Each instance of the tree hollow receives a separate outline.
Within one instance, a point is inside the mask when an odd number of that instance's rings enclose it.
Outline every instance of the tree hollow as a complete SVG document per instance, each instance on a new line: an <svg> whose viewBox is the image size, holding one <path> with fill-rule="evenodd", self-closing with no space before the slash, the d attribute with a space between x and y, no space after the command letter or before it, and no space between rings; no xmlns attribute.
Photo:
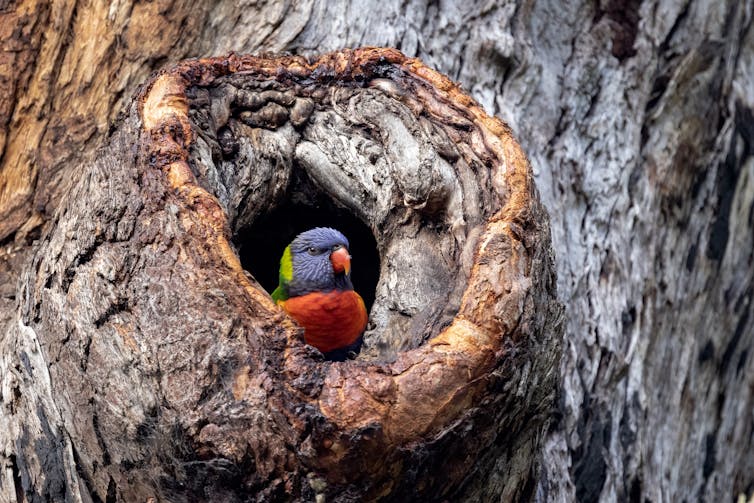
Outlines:
<svg viewBox="0 0 754 503"><path fill-rule="evenodd" d="M49 445L50 452L63 452L61 482L98 498L188 500L308 499L361 500L452 497L484 490L506 499L528 496L537 470L536 447L548 423L555 395L562 323L555 287L548 218L538 199L529 163L505 123L487 115L449 79L393 49L365 48L327 54L313 61L291 56L236 56L185 61L152 77L114 126L108 143L68 197L29 268L17 334L19 348L40 347L39 371L50 373L49 399L42 408L24 407L38 421L14 426L17 439L48 420L63 440ZM266 291L283 246L296 232L331 219L330 226L352 232L355 280L371 307L364 349L356 360L332 364L303 342L301 329L274 304ZM29 461L42 455L26 445L15 455ZM36 465L27 461L19 472L33 473Z"/></svg>

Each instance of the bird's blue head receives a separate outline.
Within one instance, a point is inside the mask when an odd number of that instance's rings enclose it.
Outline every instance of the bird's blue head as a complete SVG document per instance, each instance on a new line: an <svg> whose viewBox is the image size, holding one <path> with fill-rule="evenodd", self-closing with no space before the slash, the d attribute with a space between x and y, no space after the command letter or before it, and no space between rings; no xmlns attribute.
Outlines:
<svg viewBox="0 0 754 503"><path fill-rule="evenodd" d="M311 229L300 234L291 242L281 262L281 280L286 266L286 255L289 255L291 271L286 286L288 295L292 297L316 291L345 290L352 290L353 286L350 279L350 264L349 243L346 237L335 229L323 227Z"/></svg>

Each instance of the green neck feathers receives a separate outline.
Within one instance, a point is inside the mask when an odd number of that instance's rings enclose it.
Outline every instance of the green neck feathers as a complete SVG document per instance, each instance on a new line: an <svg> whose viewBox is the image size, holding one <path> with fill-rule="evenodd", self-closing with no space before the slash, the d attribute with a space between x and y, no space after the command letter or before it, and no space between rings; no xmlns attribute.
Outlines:
<svg viewBox="0 0 754 503"><path fill-rule="evenodd" d="M288 300L288 294L287 286L293 278L293 263L289 244L285 249L282 257L280 261L279 278L279 285L271 294L274 301Z"/></svg>

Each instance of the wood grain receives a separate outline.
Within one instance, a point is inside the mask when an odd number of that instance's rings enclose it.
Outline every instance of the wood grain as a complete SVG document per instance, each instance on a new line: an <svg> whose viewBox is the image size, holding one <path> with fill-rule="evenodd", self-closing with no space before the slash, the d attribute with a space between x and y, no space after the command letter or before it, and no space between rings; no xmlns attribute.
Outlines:
<svg viewBox="0 0 754 503"><path fill-rule="evenodd" d="M555 290L547 217L534 190L530 166L505 124L488 116L449 79L392 49L369 48L331 53L320 58L235 56L186 61L157 74L146 84L94 162L71 191L33 259L14 342L21 349L39 344L37 366L20 371L15 387L23 397L27 373L50 372L46 400L18 400L11 434L19 476L45 481L22 487L27 498L56 496L76 485L81 497L166 500L271 498L386 499L453 497L472 471L490 468L472 460L477 450L496 450L487 465L509 457L506 491L523 497L535 471L536 443L549 424L554 401L562 322ZM386 279L395 268L402 280L378 282L367 349L360 359L339 364L325 361L303 343L300 330L242 268L233 245L234 235L285 198L303 198L316 191L361 214L375 234ZM43 448L22 439L38 438L50 416L62 418L49 428L56 440ZM262 137L265 144L284 145L270 162L255 147ZM47 473L34 463L56 456L58 473ZM470 268L458 268L467 247L475 249ZM367 141L377 158L358 154ZM435 470L440 461L448 468L441 478Z"/></svg>

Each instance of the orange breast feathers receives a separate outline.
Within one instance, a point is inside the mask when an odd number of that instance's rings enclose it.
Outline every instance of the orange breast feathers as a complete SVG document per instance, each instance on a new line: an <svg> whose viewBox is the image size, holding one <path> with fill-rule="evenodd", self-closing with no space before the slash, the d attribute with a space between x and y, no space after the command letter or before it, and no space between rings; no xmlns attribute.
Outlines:
<svg viewBox="0 0 754 503"><path fill-rule="evenodd" d="M278 304L304 328L306 342L325 353L347 346L355 342L365 329L368 317L364 302L360 295L354 291L342 291L335 290L327 292L314 292L300 296L278 301Z"/></svg>

